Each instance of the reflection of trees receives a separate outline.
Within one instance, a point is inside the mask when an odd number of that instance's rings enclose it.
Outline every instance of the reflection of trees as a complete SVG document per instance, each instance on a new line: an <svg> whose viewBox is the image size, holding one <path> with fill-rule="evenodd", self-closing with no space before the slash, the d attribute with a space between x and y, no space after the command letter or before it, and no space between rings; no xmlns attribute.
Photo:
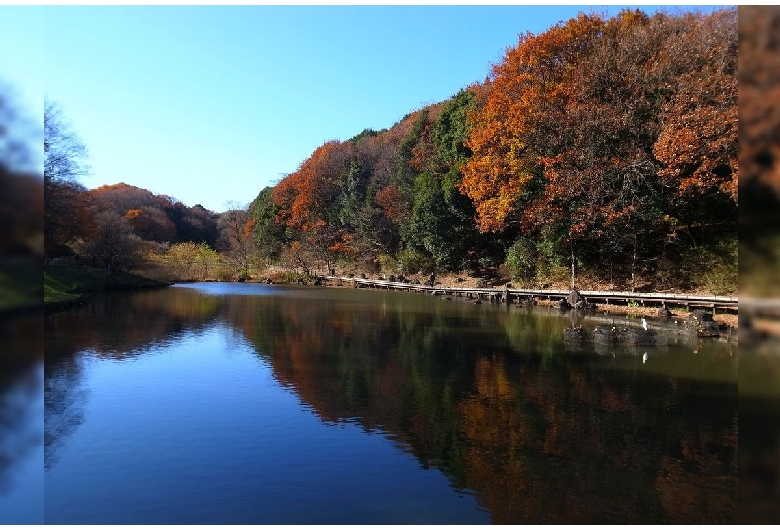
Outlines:
<svg viewBox="0 0 780 530"><path fill-rule="evenodd" d="M0 320L0 342L2 346L0 357L0 498L11 491L14 486L12 476L18 464L42 442L39 421L36 415L36 407L41 391L38 371L42 357L43 347L40 315L34 315Z"/></svg>
<svg viewBox="0 0 780 530"><path fill-rule="evenodd" d="M759 399L752 397L745 399L740 395L739 432L739 519L741 524L775 524L780 521L780 436L780 403L775 399Z"/></svg>
<svg viewBox="0 0 780 530"><path fill-rule="evenodd" d="M473 489L498 523L564 523L731 522L735 521L736 471L736 365L729 355L684 355L678 350L657 352L653 359L655 375L636 377L636 356L601 357L591 354L562 354L562 328L568 324L553 314L540 318L521 311L474 311L471 305L377 293L370 303L349 291L342 302L330 297L316 302L297 298L244 298L227 304L227 318L245 332L271 364L277 379L290 386L326 421L358 421L366 429L381 429L403 442L424 466L436 466L448 474L454 486ZM722 402L711 403L699 395L722 396ZM715 373L715 382L703 382L707 373ZM616 369L604 370L604 362Z"/></svg>
<svg viewBox="0 0 780 530"><path fill-rule="evenodd" d="M448 311L438 312L420 308L421 297L399 296L391 292L379 299L344 289L338 293L346 301L330 298L315 302L297 298L247 298L230 301L228 319L241 327L271 364L276 378L290 386L326 421L348 421L357 417L365 429L381 429L413 447L413 452L423 465L435 464L443 466L460 463L449 454L456 450L458 416L452 398L468 390L471 383L469 359L477 358L485 348L480 330L490 321L463 304L451 304ZM510 349L508 344L492 346L496 352Z"/></svg>
<svg viewBox="0 0 780 530"><path fill-rule="evenodd" d="M96 298L83 308L48 315L46 319L46 361L88 349L100 354L119 359L140 354L155 343L171 341L185 332L198 330L217 317L219 306L219 298L199 295L188 289L173 289L145 291L128 294L108 295Z"/></svg>
<svg viewBox="0 0 780 530"><path fill-rule="evenodd" d="M477 392L459 403L464 419L464 434L469 439L468 467L472 474L468 485L476 490L498 523L573 523L722 522L735 521L736 468L734 458L736 439L734 430L735 394L721 413L706 414L708 422L702 422L701 404L675 387L675 381L637 379L630 382L571 358L563 369L545 370L514 369L501 359L480 361L476 368ZM671 414L670 401L692 401L678 404L681 414ZM686 492L678 495L677 486ZM710 429L702 435L698 429Z"/></svg>
<svg viewBox="0 0 780 530"><path fill-rule="evenodd" d="M780 522L780 356L764 352L754 346L748 346L739 358L739 519L741 524L771 524Z"/></svg>
<svg viewBox="0 0 780 530"><path fill-rule="evenodd" d="M52 362L47 361L45 365L44 384L44 468L49 469L55 461L56 452L64 442L84 422L84 409L87 397L87 391L84 387L82 376L82 360L79 356L61 356Z"/></svg>
<svg viewBox="0 0 780 530"><path fill-rule="evenodd" d="M47 469L54 463L56 451L84 420L83 411L88 396L82 378L82 360L78 353L88 351L96 355L119 360L141 355L153 347L174 341L184 333L200 330L216 318L219 311L219 299L200 295L188 289L167 289L97 297L85 306L77 309L47 315L45 319L44 424L44 464ZM42 337L40 330L34 336Z"/></svg>
<svg viewBox="0 0 780 530"><path fill-rule="evenodd" d="M423 467L441 468L455 488L471 489L498 523L727 523L736 520L736 360L714 346L697 354L671 347L655 352L646 366L634 355L600 356L591 350L565 354L561 331L569 322L559 315L463 303L413 294L367 292L350 289L280 289L267 296L208 297L184 288L104 299L79 311L60 314L47 325L47 444L55 447L57 438L79 422L79 364L68 354L59 365L57 355L90 349L118 359L136 353L152 344L215 319L225 320L253 342L280 382L294 390L325 422L358 422L366 430L381 430L415 456Z"/></svg>

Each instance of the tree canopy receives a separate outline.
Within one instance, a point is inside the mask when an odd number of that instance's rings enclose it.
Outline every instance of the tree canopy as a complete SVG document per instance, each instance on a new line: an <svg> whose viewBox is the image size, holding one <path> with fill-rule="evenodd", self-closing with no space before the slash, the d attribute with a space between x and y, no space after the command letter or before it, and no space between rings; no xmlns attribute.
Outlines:
<svg viewBox="0 0 780 530"><path fill-rule="evenodd" d="M463 89L448 100L413 111L387 131L365 130L347 142L327 141L272 190L279 224L288 228L289 243L328 226L331 246L340 241L365 261L378 260L382 254L420 253L442 270L456 270L479 263L502 263L510 246L521 239L525 254L552 264L564 261L575 251L582 266L635 265L639 257L657 268L722 237L735 237L737 213L737 9L727 8L710 13L651 14L625 9L612 18L584 13L538 34L524 33L483 82Z"/></svg>
<svg viewBox="0 0 780 530"><path fill-rule="evenodd" d="M736 262L731 243L736 241L739 171L737 159L737 9L723 8L708 14L658 12L652 15L626 8L613 17L583 13L537 34L523 33L482 82L460 89L449 99L411 111L389 129L366 129L347 140L327 140L276 185L262 190L248 208L235 208L219 214L121 183L85 191L76 182L86 168L83 148L55 106L46 106L46 174L54 193L66 199L48 209L47 235L60 247L88 232L94 229L94 209L115 211L139 239L160 244L201 243L220 249L247 275L252 263L279 260L309 272L338 263L386 273L467 270L477 273L505 264L518 278L530 283L574 261L582 268L633 280L638 266L648 276L684 287L696 284L696 264L722 258ZM82 221L57 227L56 222L79 210Z"/></svg>

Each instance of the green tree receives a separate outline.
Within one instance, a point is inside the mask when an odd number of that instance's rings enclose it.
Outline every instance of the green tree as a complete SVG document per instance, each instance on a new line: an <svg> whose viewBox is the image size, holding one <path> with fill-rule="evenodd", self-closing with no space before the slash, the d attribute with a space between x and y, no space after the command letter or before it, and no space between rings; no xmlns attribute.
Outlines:
<svg viewBox="0 0 780 530"><path fill-rule="evenodd" d="M251 233L254 240L254 245L260 257L267 260L274 260L278 259L284 247L288 242L287 234L284 226L277 221L278 209L273 201L273 187L265 187L258 195L248 208L249 215L254 221Z"/></svg>
<svg viewBox="0 0 780 530"><path fill-rule="evenodd" d="M432 256L438 268L445 270L458 270L463 266L469 237L469 226L459 210L450 201L456 192L451 185L445 190L438 178L428 173L421 173L416 180L414 190L415 199L410 223L405 226L404 241L407 248L425 251ZM443 184L447 186L447 180Z"/></svg>
<svg viewBox="0 0 780 530"><path fill-rule="evenodd" d="M477 233L474 223L475 210L470 199L461 193L458 187L462 179L461 167L471 153L465 142L468 137L469 124L467 118L468 111L473 105L474 95L471 91L463 90L444 103L419 115L400 148L401 160L409 159L409 167L420 172L416 177L413 185L402 191L402 195L408 197L411 205L411 214L401 222L401 230L404 246L408 249L429 254L433 259L437 268L445 270L460 270L466 263L470 250L477 247Z"/></svg>
<svg viewBox="0 0 780 530"><path fill-rule="evenodd" d="M505 263L512 274L513 278L521 280L527 283L532 282L536 276L538 257L535 243L527 238L520 237L508 250Z"/></svg>
<svg viewBox="0 0 780 530"><path fill-rule="evenodd" d="M470 148L466 145L469 135L468 113L474 108L475 98L474 92L470 90L461 90L449 100L444 105L434 124L432 134L432 141L436 149L436 161L448 168L458 167L470 157L472 153Z"/></svg>

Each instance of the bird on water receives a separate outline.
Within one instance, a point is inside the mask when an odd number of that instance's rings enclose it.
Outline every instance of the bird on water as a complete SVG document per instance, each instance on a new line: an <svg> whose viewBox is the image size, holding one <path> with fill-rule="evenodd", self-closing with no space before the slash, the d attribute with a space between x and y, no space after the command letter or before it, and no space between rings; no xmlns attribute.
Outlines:
<svg viewBox="0 0 780 530"><path fill-rule="evenodd" d="M647 352L645 352L642 359L643 364L645 364L647 360L648 356Z"/></svg>
<svg viewBox="0 0 780 530"><path fill-rule="evenodd" d="M644 317L641 319L642 323L643 329L647 331L648 329L648 324L645 318Z"/></svg>

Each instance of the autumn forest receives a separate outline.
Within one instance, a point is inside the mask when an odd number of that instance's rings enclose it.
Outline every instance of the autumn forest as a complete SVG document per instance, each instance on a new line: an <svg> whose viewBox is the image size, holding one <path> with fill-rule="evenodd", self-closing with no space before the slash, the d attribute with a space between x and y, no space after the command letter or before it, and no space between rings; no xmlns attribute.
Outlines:
<svg viewBox="0 0 780 530"><path fill-rule="evenodd" d="M412 278L435 271L539 287L567 282L573 261L583 283L616 288L736 293L738 203L737 8L724 8L709 14L624 11L612 18L585 13L538 34L524 33L480 83L459 89L450 99L412 111L386 130L366 129L347 140L326 140L293 172L258 193L251 203L217 213L122 183L86 191L77 180L87 169L54 104L46 107L45 246L47 260L77 260L114 271L134 270L172 279L262 279L272 269L303 277L337 271Z"/></svg>

